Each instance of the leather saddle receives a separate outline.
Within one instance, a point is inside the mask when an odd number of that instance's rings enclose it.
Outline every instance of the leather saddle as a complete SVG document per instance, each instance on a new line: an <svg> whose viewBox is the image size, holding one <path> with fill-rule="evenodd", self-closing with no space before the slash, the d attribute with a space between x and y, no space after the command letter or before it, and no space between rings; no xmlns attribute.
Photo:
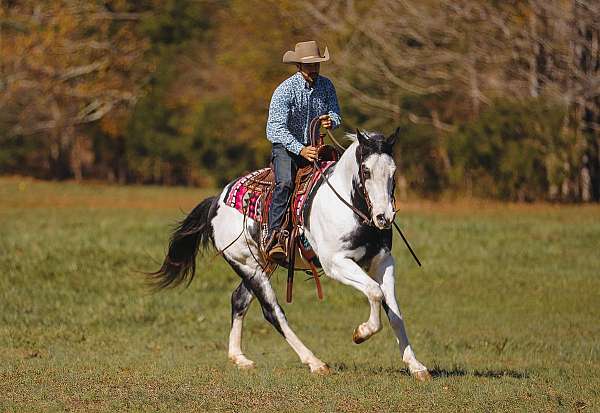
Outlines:
<svg viewBox="0 0 600 413"><path fill-rule="evenodd" d="M317 149L317 160L316 165L307 163L299 167L294 180L294 190L289 200L280 233L279 243L283 247L285 255L285 261L275 263L271 261L267 253L265 245L268 231L268 219L270 206L275 183L275 178L272 166L251 173L235 181L229 188L225 197L226 204L236 209L260 223L259 238L259 250L262 257L268 264L266 271L273 271L278 264L288 269L286 300L291 303L294 272L297 268L295 262L297 251L308 264L315 282L319 299L323 298L317 267L321 267L318 258L302 233L304 205L310 203L311 191L316 183L321 178L323 170L329 167L339 160L339 154L333 146L324 144L324 134L319 134L319 119L317 117L311 121L311 145Z"/></svg>
<svg viewBox="0 0 600 413"><path fill-rule="evenodd" d="M284 262L276 263L287 268L294 266L295 250L295 245L301 245L297 242L299 235L298 229L303 226L303 219L302 210L303 203L301 202L312 189L315 183L314 176L316 169L314 165L309 163L299 168L294 179L294 190L289 200L280 233L280 242L284 249L286 258ZM260 246L261 254L268 262L269 260L265 250L265 243L267 234L269 210L272 196L275 185L275 177L272 166L257 176L253 180L253 185L258 185L263 188L252 188L264 192L265 200L262 204L262 210L260 214L263 217L260 234ZM325 162L334 162L338 160L339 156L335 149L329 145L322 144L317 146L318 164Z"/></svg>

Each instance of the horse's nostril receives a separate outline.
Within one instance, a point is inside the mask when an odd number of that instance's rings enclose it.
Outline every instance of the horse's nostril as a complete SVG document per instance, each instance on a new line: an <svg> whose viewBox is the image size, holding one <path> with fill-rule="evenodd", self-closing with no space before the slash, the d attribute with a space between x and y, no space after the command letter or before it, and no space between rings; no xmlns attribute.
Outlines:
<svg viewBox="0 0 600 413"><path fill-rule="evenodd" d="M377 221L382 225L386 223L386 219L384 214L378 214L376 217Z"/></svg>

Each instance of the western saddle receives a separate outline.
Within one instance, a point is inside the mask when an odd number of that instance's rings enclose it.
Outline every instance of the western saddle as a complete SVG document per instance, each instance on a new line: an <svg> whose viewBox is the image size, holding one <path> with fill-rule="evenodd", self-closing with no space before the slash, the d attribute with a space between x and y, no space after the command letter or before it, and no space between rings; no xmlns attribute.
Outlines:
<svg viewBox="0 0 600 413"><path fill-rule="evenodd" d="M279 242L284 248L285 260L278 262L273 262L268 256L265 243L267 238L269 209L272 195L275 185L275 178L272 166L261 170L244 184L252 193L260 193L264 200L259 207L261 211L255 211L255 215L261 217L259 250L262 258L268 263L266 271L272 273L278 264L288 269L286 296L287 302L291 302L292 298L293 279L295 270L305 268L296 268L296 256L298 252L310 267L310 272L315 280L319 299L323 298L322 290L319 279L318 267L320 267L320 262L303 234L302 229L304 225L303 212L306 201L310 202L309 198L314 187L320 180L323 170L335 163L339 158L339 154L333 146L324 144L324 134L319 134L319 123L314 120L311 124L311 145L317 148L317 160L312 165L307 161L305 165L299 167L294 180L294 190L288 202L288 206L281 228Z"/></svg>

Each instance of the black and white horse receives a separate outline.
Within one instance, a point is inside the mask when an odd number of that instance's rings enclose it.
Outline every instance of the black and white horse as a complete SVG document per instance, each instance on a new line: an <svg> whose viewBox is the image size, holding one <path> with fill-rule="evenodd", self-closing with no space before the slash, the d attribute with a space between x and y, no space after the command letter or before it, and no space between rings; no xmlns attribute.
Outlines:
<svg viewBox="0 0 600 413"><path fill-rule="evenodd" d="M391 254L392 242L391 224L395 213L393 201L393 179L396 167L392 155L392 148L398 132L388 137L375 133L368 134L357 131L356 135L349 135L353 142L334 166L327 171L329 185L323 184L316 190L304 229L304 233L317 255L327 276L359 290L367 297L370 305L370 318L354 330L353 339L357 344L365 341L381 329L380 308L384 309L395 334L402 358L413 376L422 381L430 377L426 367L417 360L408 340L402 316L395 295L394 259ZM229 359L240 368L253 368L255 364L242 353L241 344L243 319L253 299L257 298L267 321L273 325L298 355L302 363L307 364L313 373L328 373L328 367L307 348L288 325L284 312L278 302L259 252L259 223L246 217L237 210L223 203L227 186L219 197L206 198L184 219L172 235L168 252L161 269L154 274L158 287L173 286L185 281L191 282L195 272L195 258L200 247L215 246L242 280L232 295L232 322L229 340ZM367 225L338 195L372 221Z"/></svg>

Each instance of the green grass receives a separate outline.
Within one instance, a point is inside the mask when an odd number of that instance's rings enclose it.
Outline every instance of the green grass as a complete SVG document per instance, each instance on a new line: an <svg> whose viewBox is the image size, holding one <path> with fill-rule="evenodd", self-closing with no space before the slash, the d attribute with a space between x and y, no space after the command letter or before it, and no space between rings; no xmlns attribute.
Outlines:
<svg viewBox="0 0 600 413"><path fill-rule="evenodd" d="M254 371L240 372L228 364L226 351L229 328L229 296L238 280L222 260L200 259L199 272L191 287L151 295L138 271L155 270L162 258L172 224L202 198L213 191L46 183L3 177L0 186L0 411L248 411L600 411L600 206L524 206L470 203L462 205L408 204L398 219L425 266L419 270L399 239L395 238L398 296L416 356L434 372L434 381L419 384L407 374L386 321L383 331L359 346L351 342L352 329L369 316L366 300L359 292L327 279L323 280L325 300L318 303L313 283L297 275L293 303L283 305L292 327L315 354L331 366L334 374L326 377L312 376L281 337L264 320L256 302L245 321L244 352L258 364ZM272 282L283 303L286 274L277 272Z"/></svg>

